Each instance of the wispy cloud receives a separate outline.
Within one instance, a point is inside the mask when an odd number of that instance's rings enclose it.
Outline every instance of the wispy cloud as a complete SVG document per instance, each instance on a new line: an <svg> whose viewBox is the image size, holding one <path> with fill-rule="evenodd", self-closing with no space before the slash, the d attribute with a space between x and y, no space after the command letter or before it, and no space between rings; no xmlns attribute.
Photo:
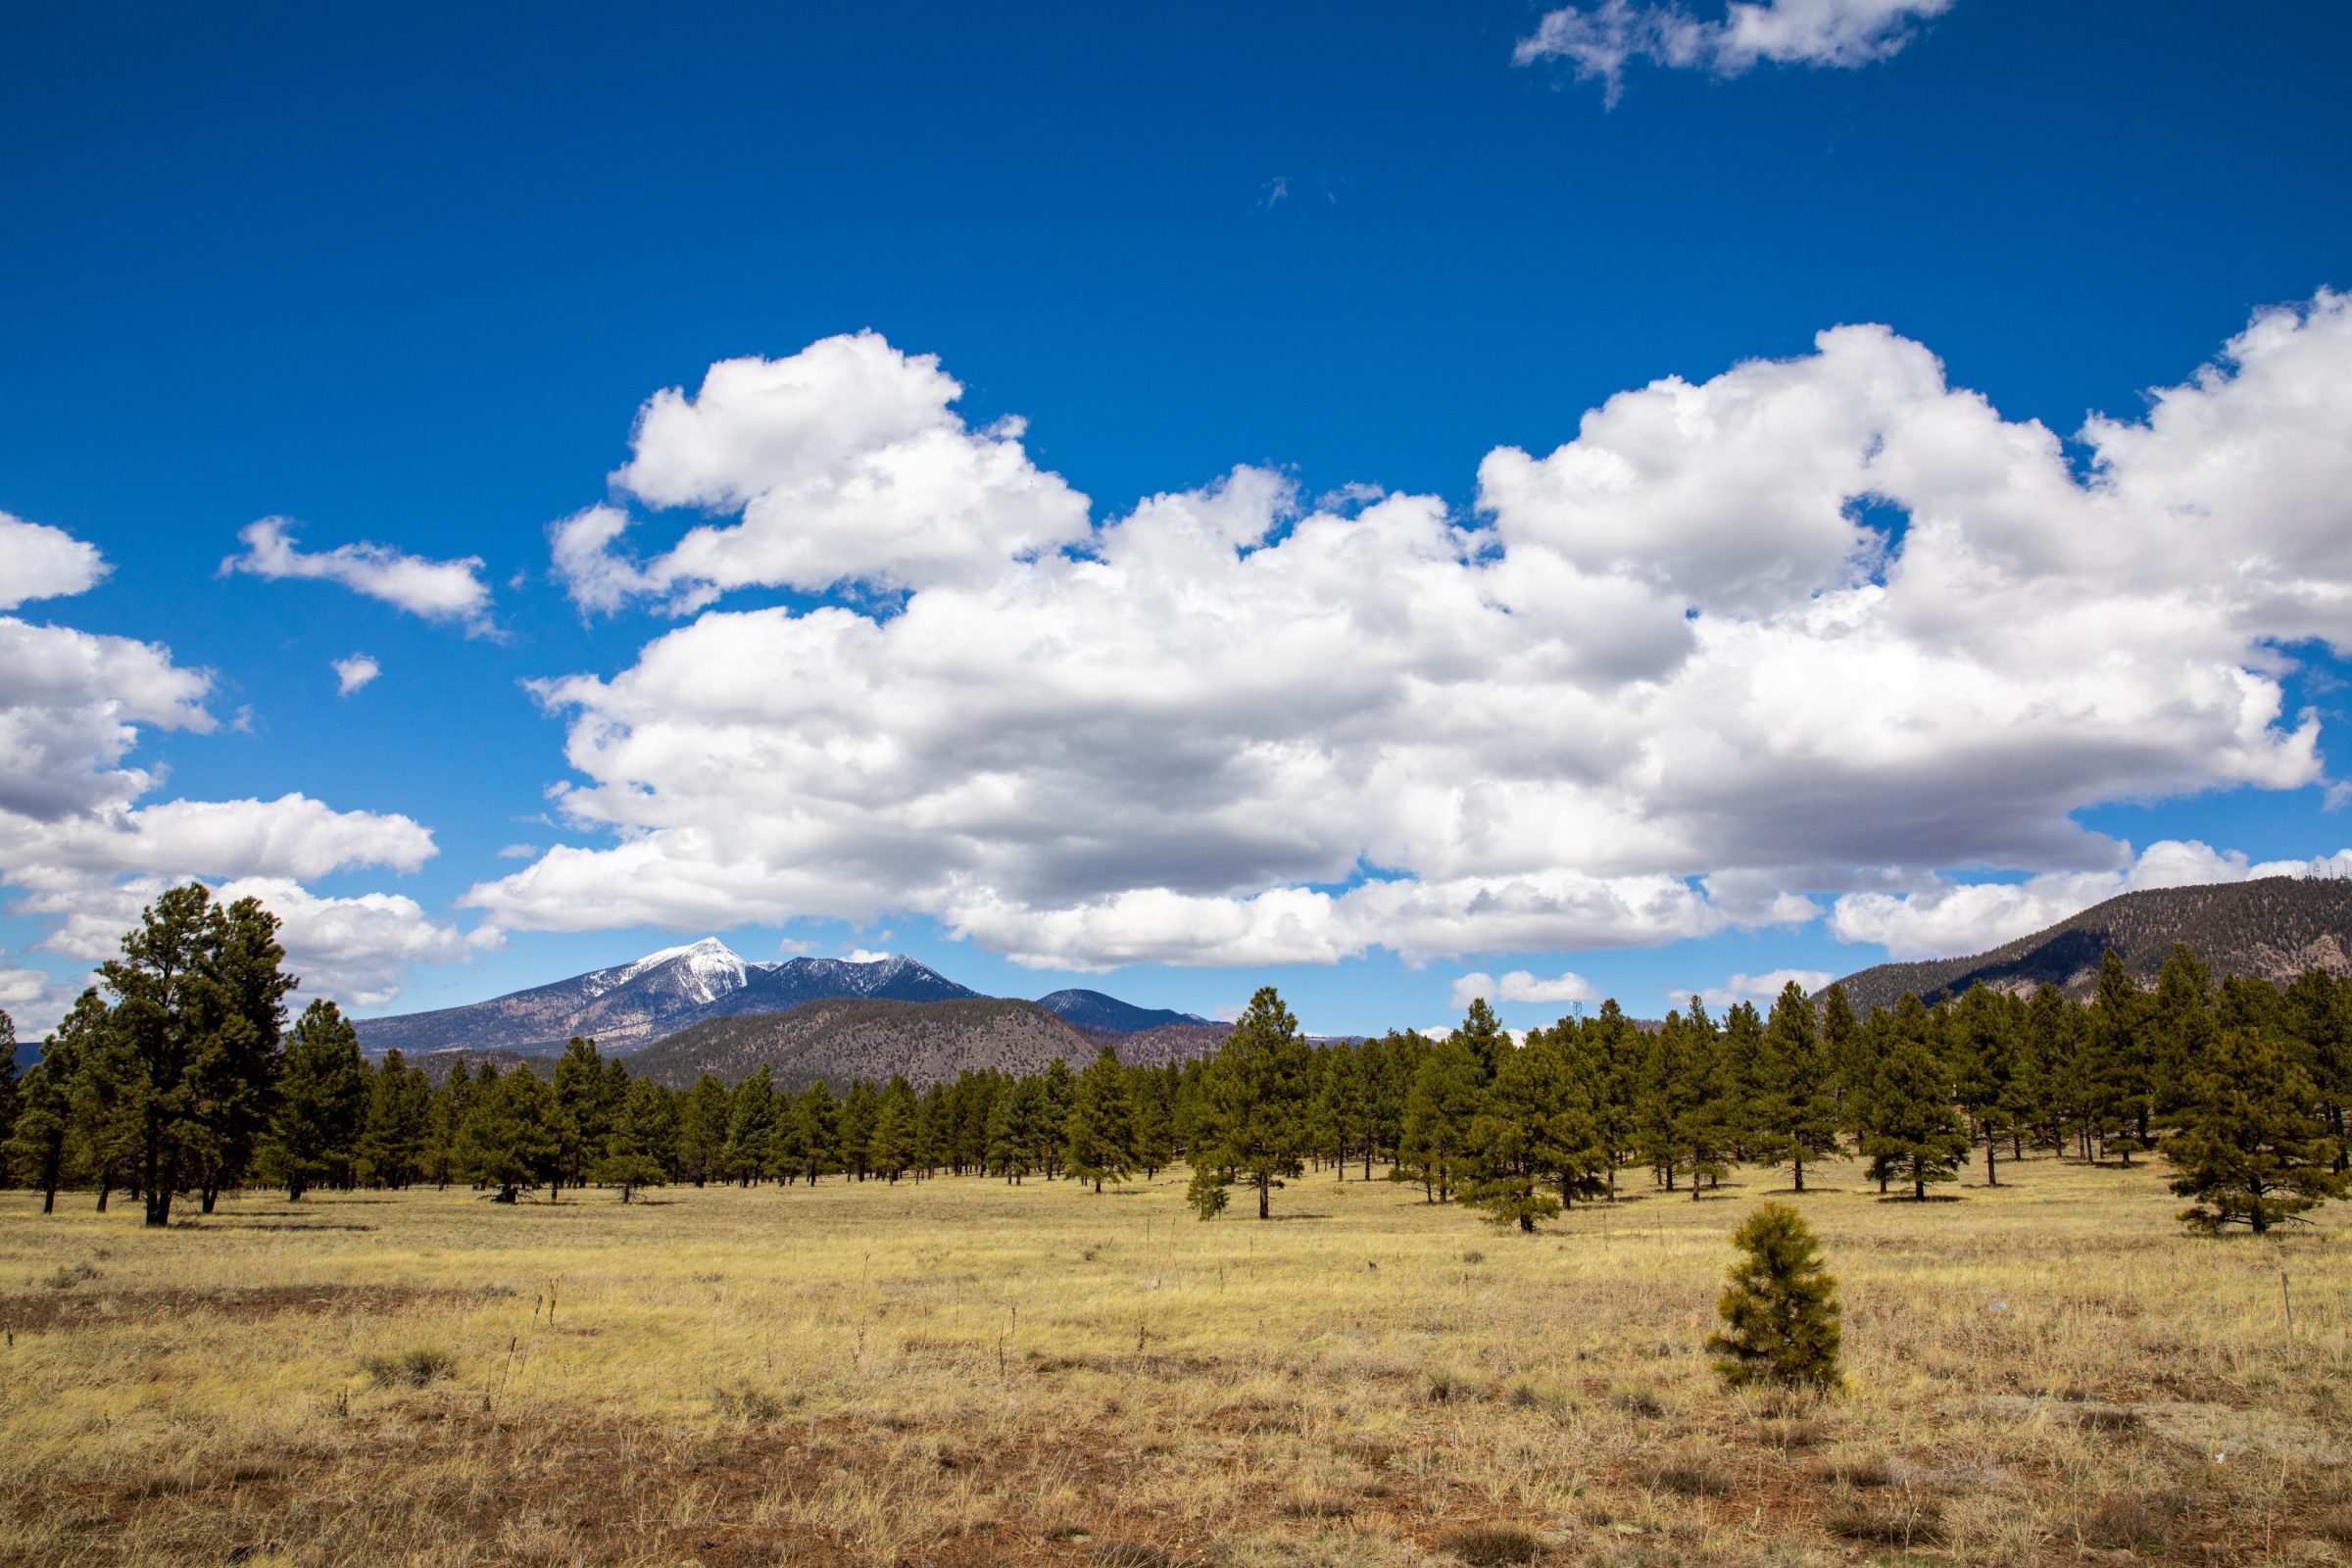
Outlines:
<svg viewBox="0 0 2352 1568"><path fill-rule="evenodd" d="M355 654L349 658L330 662L338 680L338 695L346 697L351 696L374 680L381 673L380 664L373 657L364 654Z"/></svg>
<svg viewBox="0 0 2352 1568"><path fill-rule="evenodd" d="M1761 63L1851 70L1891 56L1910 43L1917 23L1947 12L1954 0L1766 0L1732 4L1722 21L1703 21L1676 3L1648 4L1639 0L1601 0L1597 5L1564 7L1544 14L1535 33L1518 41L1513 58L1519 66L1561 60L1573 65L1578 80L1600 80L1609 107L1620 99L1626 68L1643 59L1667 69L1701 70L1723 78L1739 76Z"/></svg>
<svg viewBox="0 0 2352 1568"><path fill-rule="evenodd" d="M484 563L477 557L436 561L368 542L344 545L328 551L305 553L297 547L286 518L268 517L250 524L238 534L246 552L222 560L221 574L243 572L273 580L292 578L330 581L429 620L459 622L470 636L493 631L488 615L492 594L480 575Z"/></svg>

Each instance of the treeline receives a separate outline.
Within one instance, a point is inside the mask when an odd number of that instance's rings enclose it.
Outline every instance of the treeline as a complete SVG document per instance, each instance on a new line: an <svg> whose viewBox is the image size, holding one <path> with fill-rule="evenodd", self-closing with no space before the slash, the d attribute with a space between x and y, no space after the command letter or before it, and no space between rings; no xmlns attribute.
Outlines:
<svg viewBox="0 0 2352 1568"><path fill-rule="evenodd" d="M284 1030L274 919L250 900L221 907L194 886L165 895L64 1021L22 1083L0 1077L0 1129L11 1178L43 1191L45 1208L64 1186L135 1193L161 1225L174 1196L272 1181L297 1200L312 1186L472 1185L508 1202L530 1190L717 1183L924 1180L948 1174L1111 1184L1188 1164L1190 1202L1208 1219L1243 1186L1267 1217L1275 1190L1309 1171L1415 1184L1429 1202L1461 1202L1524 1231L1579 1202L1615 1199L1628 1179L1700 1198L1741 1163L1783 1168L1798 1192L1819 1160L1857 1155L1882 1190L1920 1198L1978 1158L1990 1185L2030 1151L2120 1166L2161 1150L2193 1226L2269 1228L2347 1190L2345 1117L2352 1096L2352 981L2313 970L2283 989L2234 975L2218 984L2186 947L2176 950L2149 991L2110 952L2094 999L2079 1005L2046 986L2028 999L1982 987L1931 1008L1913 995L1858 1017L1837 987L1814 1000L1792 984L1765 1010L1743 1002L1717 1017L1698 1000L1642 1029L1613 1004L1513 1040L1482 1000L1442 1039L1404 1031L1351 1043L1310 1043L1273 990L1261 990L1214 1055L1160 1067L1123 1066L1108 1048L1080 1072L1057 1060L1030 1075L976 1070L918 1092L905 1077L781 1090L764 1066L732 1088L712 1075L673 1092L575 1038L548 1074L457 1064L439 1087L395 1051L371 1066L332 1003L318 1002Z"/></svg>

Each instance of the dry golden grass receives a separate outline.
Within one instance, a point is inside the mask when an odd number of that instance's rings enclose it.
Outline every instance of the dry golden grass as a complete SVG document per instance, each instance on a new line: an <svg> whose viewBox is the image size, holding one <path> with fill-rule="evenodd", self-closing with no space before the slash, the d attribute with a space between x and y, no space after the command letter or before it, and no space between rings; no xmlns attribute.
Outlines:
<svg viewBox="0 0 2352 1568"><path fill-rule="evenodd" d="M49 1219L25 1194L0 1194L0 1564L1091 1564L1116 1568L1427 1563L2312 1562L2352 1559L2352 1210L2277 1242L2183 1237L2158 1175L2038 1161L1953 1203L1884 1203L1846 1167L1797 1200L1821 1233L1846 1307L1848 1390L1819 1404L1725 1395L1700 1352L1737 1220L1780 1180L1760 1171L1703 1203L1662 1195L1578 1212L1538 1238L1500 1235L1405 1188L1308 1176L1277 1196L1278 1221L1190 1219L1179 1176L1101 1198L1066 1184L987 1182L670 1191L624 1208L605 1193L505 1209L461 1192L243 1199L161 1235L73 1198ZM2296 1330L2282 1321L2279 1269L2290 1272Z"/></svg>

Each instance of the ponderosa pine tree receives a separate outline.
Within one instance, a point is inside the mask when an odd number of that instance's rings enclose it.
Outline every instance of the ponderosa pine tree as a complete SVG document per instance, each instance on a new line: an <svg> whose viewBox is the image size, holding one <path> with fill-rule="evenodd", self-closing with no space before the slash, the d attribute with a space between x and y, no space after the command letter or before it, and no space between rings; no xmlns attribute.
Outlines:
<svg viewBox="0 0 2352 1568"><path fill-rule="evenodd" d="M1915 1200L1924 1201L1928 1183L1954 1180L1957 1163L1970 1147L1953 1106L1949 1072L1937 1050L1938 1025L1916 996L1907 994L1898 1001L1867 1101L1868 1121L1862 1141L1862 1152L1880 1170L1899 1173L1913 1184Z"/></svg>
<svg viewBox="0 0 2352 1568"><path fill-rule="evenodd" d="M102 1026L105 1004L94 990L85 990L59 1025L44 1041L41 1058L21 1080L18 1113L7 1151L7 1164L17 1179L43 1193L42 1213L54 1213L56 1195L67 1178L68 1152L73 1135L74 1082L83 1053L95 1049L95 1030Z"/></svg>
<svg viewBox="0 0 2352 1568"><path fill-rule="evenodd" d="M2176 943L2159 973L2157 986L2148 1005L2150 1099L2155 1113L2167 1126L2187 1102L2187 1080L2213 1053L2221 1034L2211 972L2186 945Z"/></svg>
<svg viewBox="0 0 2352 1568"><path fill-rule="evenodd" d="M1306 1150L1306 1090L1308 1047L1274 987L1259 988L1211 1062L1205 1075L1200 1145L1192 1155L1196 1176L1203 1169L1227 1173L1255 1187L1260 1220L1270 1217L1270 1191L1277 1179L1299 1174Z"/></svg>
<svg viewBox="0 0 2352 1568"><path fill-rule="evenodd" d="M250 897L222 907L202 884L192 883L163 893L122 942L122 956L100 966L105 985L115 998L96 1067L122 1095L118 1113L131 1130L148 1226L167 1226L175 1194L196 1186L208 1213L221 1186L241 1173L268 1122L278 1058L284 996L297 982L278 968L284 954L274 938L278 921Z"/></svg>
<svg viewBox="0 0 2352 1568"><path fill-rule="evenodd" d="M894 1184L913 1165L915 1157L918 1104L908 1080L895 1073L876 1096L875 1117L868 1148L868 1163L876 1175Z"/></svg>
<svg viewBox="0 0 2352 1568"><path fill-rule="evenodd" d="M1974 1121L1984 1142L1986 1186L1998 1186L1996 1158L1998 1144L2023 1109L2020 1076L2020 1042L2008 1001L1979 981L1946 1015L1947 1059L1953 1064L1955 1100Z"/></svg>
<svg viewBox="0 0 2352 1568"><path fill-rule="evenodd" d="M1732 1271L1717 1309L1725 1327L1706 1341L1718 1374L1733 1388L1758 1383L1827 1391L1839 1381L1840 1316L1833 1278L1823 1266L1813 1233L1795 1207L1770 1201L1758 1207L1731 1238L1743 1254Z"/></svg>
<svg viewBox="0 0 2352 1568"><path fill-rule="evenodd" d="M606 1062L594 1040L573 1035L555 1065L552 1082L553 1131L556 1141L555 1174L551 1181L551 1201L564 1185L584 1186L588 1168L603 1155L625 1085L609 1077Z"/></svg>
<svg viewBox="0 0 2352 1568"><path fill-rule="evenodd" d="M682 1099L678 1112L679 1158L682 1177L699 1189L713 1180L723 1180L725 1141L730 1109L726 1085L715 1075L705 1070Z"/></svg>
<svg viewBox="0 0 2352 1568"><path fill-rule="evenodd" d="M371 1087L355 1029L332 1001L313 1000L288 1034L264 1160L284 1185L289 1201L300 1201L314 1183L330 1178L349 1185Z"/></svg>
<svg viewBox="0 0 2352 1568"><path fill-rule="evenodd" d="M1728 1174L1738 1132L1729 1093L1729 1070L1722 1033L1713 1022L1700 998L1693 995L1688 1016L1670 1011L1661 1034L1675 1033L1679 1041L1679 1074L1666 1087L1670 1108L1668 1145L1671 1157L1690 1172L1693 1200L1701 1199L1704 1188Z"/></svg>
<svg viewBox="0 0 2352 1568"><path fill-rule="evenodd" d="M359 1178L397 1189L405 1188L415 1181L423 1165L430 1129L432 1089L423 1069L410 1067L398 1048L389 1049L371 1076L359 1143Z"/></svg>
<svg viewBox="0 0 2352 1568"><path fill-rule="evenodd" d="M662 1185L667 1178L668 1161L662 1157L665 1150L674 1150L676 1135L675 1109L671 1096L662 1086L643 1079L630 1083L617 1107L601 1152L586 1171L588 1181L618 1188L622 1204L629 1203L638 1188Z"/></svg>
<svg viewBox="0 0 2352 1568"><path fill-rule="evenodd" d="M1764 1033L1756 1120L1768 1139L1773 1157L1790 1165L1794 1192L1804 1192L1805 1164L1838 1149L1837 1071L1817 1027L1814 1005L1800 984L1790 981L1775 1002Z"/></svg>
<svg viewBox="0 0 2352 1568"><path fill-rule="evenodd" d="M769 1063L763 1062L730 1092L728 1127L720 1161L728 1178L747 1188L765 1174L770 1167L779 1109Z"/></svg>
<svg viewBox="0 0 2352 1568"><path fill-rule="evenodd" d="M1821 994L1818 1024L1821 1044L1833 1076L1834 1099L1840 1127L1855 1126L1854 1102L1869 1081L1873 1061L1866 1054L1862 1027L1841 983L1834 983Z"/></svg>
<svg viewBox="0 0 2352 1568"><path fill-rule="evenodd" d="M840 1143L840 1105L829 1086L821 1079L814 1081L795 1099L793 1105L809 1184L813 1186L823 1172L846 1170Z"/></svg>
<svg viewBox="0 0 2352 1568"><path fill-rule="evenodd" d="M1063 1164L1069 1176L1083 1184L1091 1183L1096 1194L1102 1194L1104 1182L1124 1182L1135 1160L1134 1107L1128 1091L1127 1076L1112 1048L1105 1045L1075 1082L1071 1110L1063 1126Z"/></svg>
<svg viewBox="0 0 2352 1568"><path fill-rule="evenodd" d="M2152 1147L2153 1050L2148 1022L2149 999L2135 983L2120 954L2110 947L2103 955L2094 1004L2089 1013L2087 1040L2101 1141L2121 1155L2127 1169L2132 1155Z"/></svg>
<svg viewBox="0 0 2352 1568"><path fill-rule="evenodd" d="M552 1096L546 1084L520 1063L503 1076L487 1063L472 1086L471 1099L458 1132L453 1156L454 1172L461 1180L495 1189L496 1202L515 1203L522 1189L546 1180L558 1153Z"/></svg>
<svg viewBox="0 0 2352 1568"><path fill-rule="evenodd" d="M2317 1109L2317 1089L2276 1037L2254 1028L2225 1031L2184 1068L2180 1091L2180 1130L2160 1145L2164 1155L2179 1173L2171 1183L2173 1193L2197 1200L2179 1216L2189 1227L2211 1234L2239 1223L2259 1235L2331 1198L2342 1198L2352 1179L2335 1169L2337 1149Z"/></svg>
<svg viewBox="0 0 2352 1568"><path fill-rule="evenodd" d="M2352 1128L2347 1127L2347 1115L2352 1112L2352 982L2314 967L2298 977L2281 997L2281 1025L2289 1040L2291 1054L2313 1081L2323 1115L2337 1148L2335 1168L2342 1172L2352 1160Z"/></svg>
<svg viewBox="0 0 2352 1568"><path fill-rule="evenodd" d="M1538 1221L1555 1216L1563 1204L1547 1186L1556 1177L1571 1187L1577 1147L1590 1142L1569 1127L1571 1087L1561 1054L1541 1031L1525 1046L1500 1057L1495 1077L1481 1096L1469 1129L1470 1164L1460 1192L1464 1202L1483 1211L1492 1223L1533 1235Z"/></svg>
<svg viewBox="0 0 2352 1568"><path fill-rule="evenodd" d="M1131 1083L1134 1113L1132 1150L1134 1162L1149 1182L1174 1158L1172 1101L1173 1086L1166 1072L1147 1068L1138 1070Z"/></svg>
<svg viewBox="0 0 2352 1568"><path fill-rule="evenodd" d="M1478 1057L1458 1030L1421 1053L1405 1097L1394 1179L1423 1184L1426 1201L1450 1201L1456 1179L1468 1173L1473 1123L1482 1094Z"/></svg>
<svg viewBox="0 0 2352 1568"><path fill-rule="evenodd" d="M12 1138L19 1100L19 1075L15 1061L17 1043L14 1020L4 1009L0 1009L0 1151L5 1151ZM6 1178L6 1160L0 1157L0 1181Z"/></svg>
<svg viewBox="0 0 2352 1568"><path fill-rule="evenodd" d="M2040 986L2026 1008L2024 1033L2025 1053L2033 1061L2037 1114L2047 1122L2053 1149L2062 1155L2070 1138L2076 1141L2081 1159L2086 1164L2093 1158L2092 1140L2097 1121L2098 1093L2079 1012L2054 986Z"/></svg>

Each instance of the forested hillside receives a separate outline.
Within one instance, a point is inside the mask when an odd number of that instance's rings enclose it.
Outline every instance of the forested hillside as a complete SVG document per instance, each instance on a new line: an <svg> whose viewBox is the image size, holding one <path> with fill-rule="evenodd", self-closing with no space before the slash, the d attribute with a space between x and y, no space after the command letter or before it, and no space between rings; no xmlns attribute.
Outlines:
<svg viewBox="0 0 2352 1568"><path fill-rule="evenodd" d="M1041 1071L1054 1058L1083 1065L1099 1049L1095 1042L1035 1002L980 998L932 1003L908 1003L862 999L825 999L779 1013L708 1019L654 1044L631 1057L632 1074L685 1089L707 1072L732 1085L766 1065L779 1088L796 1088L820 1080L842 1089L858 1079L883 1081L896 1074L919 1088L971 1071L994 1069L1020 1076Z"/></svg>
<svg viewBox="0 0 2352 1568"><path fill-rule="evenodd" d="M1937 960L1882 964L1840 981L1853 1007L1890 1006L1906 992L1930 1001L1962 995L1977 982L2023 996L2047 983L2078 1002L2088 999L2096 988L2102 954L2113 947L2136 981L2152 983L2176 943L2190 947L2218 977L2241 976L2282 985L2310 968L2337 975L2352 974L2352 880L2278 877L2239 883L2151 890L2121 895L2041 931L1981 955Z"/></svg>

